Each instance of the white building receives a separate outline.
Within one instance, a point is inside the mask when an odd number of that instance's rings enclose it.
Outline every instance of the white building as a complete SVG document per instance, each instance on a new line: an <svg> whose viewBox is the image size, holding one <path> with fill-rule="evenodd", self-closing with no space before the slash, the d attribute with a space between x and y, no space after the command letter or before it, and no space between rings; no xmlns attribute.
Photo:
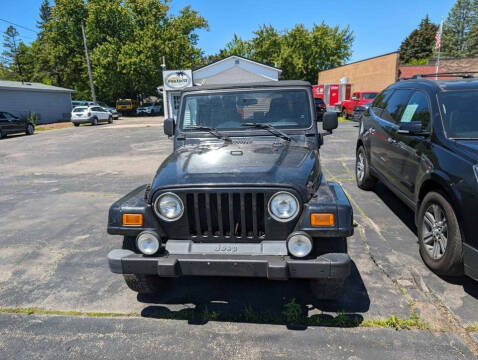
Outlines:
<svg viewBox="0 0 478 360"><path fill-rule="evenodd" d="M167 104L165 107L165 116L175 118L177 114L182 89L192 86L213 85L240 83L248 83L274 81L278 81L282 70L274 67L270 66L238 56L234 55L204 66L192 71L190 70L168 70L163 73L165 95L164 99Z"/></svg>
<svg viewBox="0 0 478 360"><path fill-rule="evenodd" d="M199 68L193 71L193 80L195 85L229 84L234 83L248 83L255 82L278 81L281 71L283 70L254 61L235 55L217 61Z"/></svg>

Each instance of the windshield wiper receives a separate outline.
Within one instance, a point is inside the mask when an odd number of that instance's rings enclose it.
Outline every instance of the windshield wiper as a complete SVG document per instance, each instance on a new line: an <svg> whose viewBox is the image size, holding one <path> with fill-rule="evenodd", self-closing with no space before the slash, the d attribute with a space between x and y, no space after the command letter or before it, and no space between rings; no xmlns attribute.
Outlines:
<svg viewBox="0 0 478 360"><path fill-rule="evenodd" d="M274 135L290 142L292 140L288 135L276 128L271 125L262 123L256 123L250 122L252 123L245 123L241 124L241 126L248 127L253 127L261 129L264 129L268 131Z"/></svg>
<svg viewBox="0 0 478 360"><path fill-rule="evenodd" d="M205 126L189 126L184 129L186 130L195 130L206 131L220 139L224 139L223 140L232 142L232 139L226 135L223 134L217 131L217 129Z"/></svg>

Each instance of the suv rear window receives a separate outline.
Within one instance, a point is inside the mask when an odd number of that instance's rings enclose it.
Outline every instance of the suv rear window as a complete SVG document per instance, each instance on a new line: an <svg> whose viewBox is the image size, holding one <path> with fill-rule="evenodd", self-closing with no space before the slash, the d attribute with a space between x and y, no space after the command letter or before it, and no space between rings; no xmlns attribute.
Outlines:
<svg viewBox="0 0 478 360"><path fill-rule="evenodd" d="M469 90L467 91L461 91L443 92L439 94L439 98L440 106L443 118L443 123L447 136L451 138L462 139L478 139L478 90Z"/></svg>

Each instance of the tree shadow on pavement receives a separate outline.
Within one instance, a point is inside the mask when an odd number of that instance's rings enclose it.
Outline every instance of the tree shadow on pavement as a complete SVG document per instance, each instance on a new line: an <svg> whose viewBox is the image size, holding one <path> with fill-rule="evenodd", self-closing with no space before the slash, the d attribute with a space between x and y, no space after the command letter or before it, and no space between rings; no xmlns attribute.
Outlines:
<svg viewBox="0 0 478 360"><path fill-rule="evenodd" d="M226 278L204 277L188 277L172 279L170 285L163 293L155 295L138 295L139 301L149 305L142 310L142 316L151 318L187 320L191 324L204 324L211 320L217 321L238 322L287 325L291 329L304 329L308 326L332 326L349 327L358 326L363 320L362 313L368 312L370 305L370 299L357 267L352 262L352 272L346 283L344 294L336 301L319 301L314 297L309 288L309 282L305 280L273 281L256 278Z"/></svg>

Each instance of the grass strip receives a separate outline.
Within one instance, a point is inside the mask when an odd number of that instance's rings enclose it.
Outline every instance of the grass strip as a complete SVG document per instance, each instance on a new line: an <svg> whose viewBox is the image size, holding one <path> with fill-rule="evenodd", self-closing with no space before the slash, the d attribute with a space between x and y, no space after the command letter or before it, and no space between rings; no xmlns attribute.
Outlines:
<svg viewBox="0 0 478 360"><path fill-rule="evenodd" d="M209 321L217 321L251 323L279 325L312 326L318 326L344 328L362 327L365 328L386 328L400 330L428 330L429 326L424 322L414 313L407 319L401 318L393 315L384 319L363 319L360 315L354 314L346 314L342 313L335 316L324 314L318 314L307 317L302 312L301 305L296 303L294 299L285 305L282 314L258 312L249 306L244 308L240 314L234 315L226 315L216 311L210 311L207 306L200 309L185 309L178 311L162 311L158 313L152 313L149 317L173 320L186 320L196 322L205 323ZM126 318L141 317L140 313L128 313L90 312L72 311L50 310L35 308L0 308L0 313L18 314L27 315L49 315L106 318ZM469 331L478 331L478 325Z"/></svg>

